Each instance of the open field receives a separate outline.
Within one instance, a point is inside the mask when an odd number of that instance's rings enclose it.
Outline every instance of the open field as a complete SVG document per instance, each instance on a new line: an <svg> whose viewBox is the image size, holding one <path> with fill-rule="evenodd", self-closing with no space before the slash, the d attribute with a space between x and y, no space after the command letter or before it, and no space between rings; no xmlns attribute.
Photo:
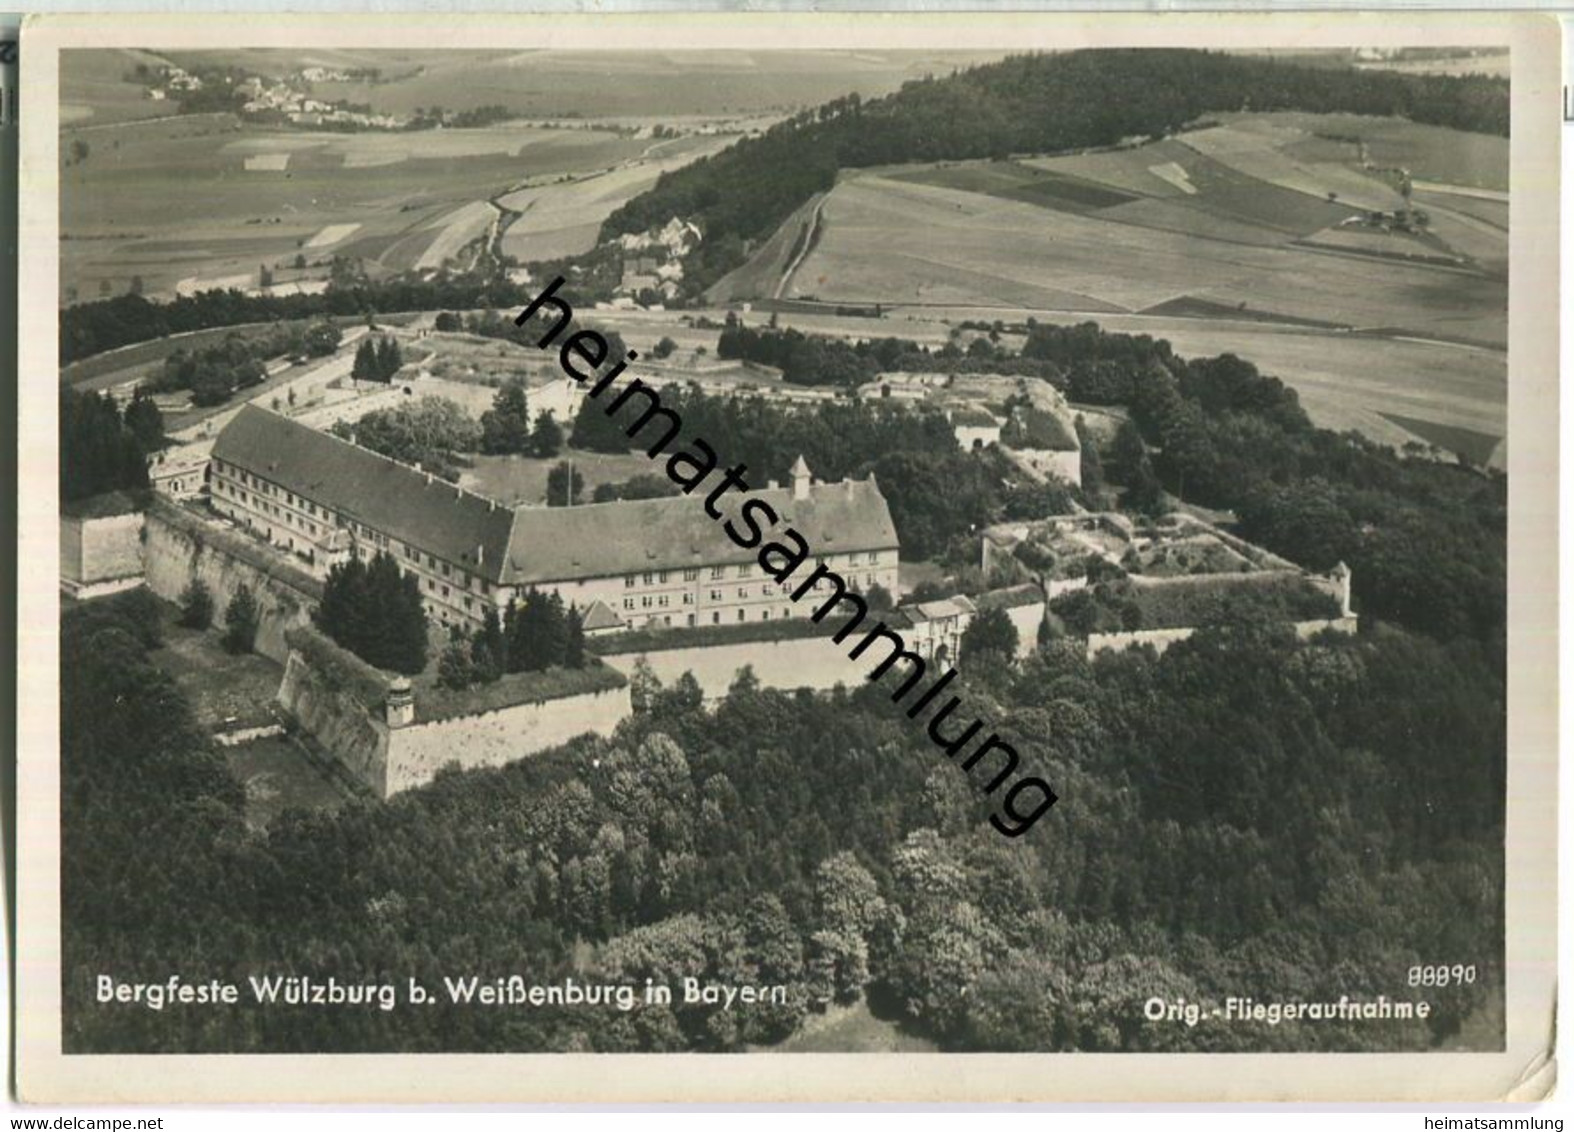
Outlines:
<svg viewBox="0 0 1574 1132"><path fill-rule="evenodd" d="M824 209L825 230L817 246L795 276L790 291L825 302L992 306L1111 313L1136 312L1187 299L1202 300L1223 309L1369 329L1388 328L1420 335L1474 340L1498 346L1506 340L1506 289L1502 281L1467 272L1338 254L1292 246L1250 246L1177 231L1165 231L1105 220L1101 212L1073 215L979 194L866 176L846 177L829 196Z"/></svg>
<svg viewBox="0 0 1574 1132"><path fill-rule="evenodd" d="M684 137L651 144L641 159L611 170L564 182L522 189L499 199L500 206L522 213L509 224L502 239L502 252L526 263L587 253L594 245L602 222L616 209L651 186L661 174L723 149L733 139L718 137Z"/></svg>
<svg viewBox="0 0 1574 1132"><path fill-rule="evenodd" d="M288 265L298 253L324 265L331 254L365 258L374 270L400 271L437 258L486 230L463 210L532 177L578 175L639 157L651 144L606 131L515 126L480 130L341 134L244 127L229 115L131 125L92 133L90 157L62 170L62 297L82 300L126 292L137 275L149 297L168 297L183 279L216 280L239 273L254 286L260 264ZM178 216L166 207L172 174L190 183ZM327 245L313 243L329 229L346 233Z"/></svg>
<svg viewBox="0 0 1574 1132"><path fill-rule="evenodd" d="M60 122L70 125L101 125L167 115L171 109L168 103L150 99L140 83L125 81L138 63L156 67L162 61L150 53L136 50L103 49L99 50L70 50L62 53L60 89Z"/></svg>
<svg viewBox="0 0 1574 1132"><path fill-rule="evenodd" d="M775 297L781 288L786 273L799 262L813 234L826 193L815 193L798 208L754 252L748 260L713 284L705 293L706 301L724 303L738 298Z"/></svg>
<svg viewBox="0 0 1574 1132"><path fill-rule="evenodd" d="M1495 466L1504 466L1506 454L1499 442L1506 434L1508 372L1504 353L1446 344L1212 320L1131 316L1096 319L1106 330L1167 338L1178 354L1189 358L1233 352L1294 388L1315 424L1337 430L1356 429L1377 442L1400 446L1410 442L1436 443L1479 459L1484 446ZM1038 313L1039 321L1067 324L1084 320L1051 313ZM1466 430L1457 434L1442 433L1439 429ZM1445 435L1455 442L1443 445Z"/></svg>
<svg viewBox="0 0 1574 1132"><path fill-rule="evenodd" d="M1264 133L1299 132L1302 142L1324 142L1329 136L1358 137L1366 143L1368 160L1378 166L1403 166L1418 180L1429 180L1499 191L1508 190L1509 139L1410 122L1402 119L1348 114L1318 114L1284 111L1280 112L1218 114L1208 116L1233 129ZM1289 151L1292 157L1298 154L1293 144Z"/></svg>
<svg viewBox="0 0 1574 1132"><path fill-rule="evenodd" d="M1205 225L1220 222L1253 226L1273 242L1273 234L1305 235L1352 215L1352 209L1330 203L1322 193L1310 195L1257 179L1180 141L1172 139L1121 151L1032 159L1022 163L1078 179L1103 182L1145 199L1136 203L1101 210L1098 215L1114 219L1165 201L1174 220L1172 230L1208 235Z"/></svg>
<svg viewBox="0 0 1574 1132"><path fill-rule="evenodd" d="M1316 138L1307 139L1303 131L1254 116L1234 125L1187 132L1179 137L1179 142L1249 178L1313 198L1328 198L1332 193L1340 204L1375 211L1389 211L1401 206L1403 200L1394 186L1336 160L1329 160L1325 140ZM1311 160L1299 160L1293 148L1305 139L1317 147ZM1352 144L1348 150L1353 161L1357 150Z"/></svg>
<svg viewBox="0 0 1574 1132"><path fill-rule="evenodd" d="M1510 52L1505 51L1484 51L1478 54L1436 58L1388 60L1370 63L1359 62L1354 65L1360 70L1389 70L1402 73L1449 75L1470 75L1475 74L1506 78L1510 77Z"/></svg>
<svg viewBox="0 0 1574 1132"><path fill-rule="evenodd" d="M1081 213L1123 204L1136 199L1134 194L1063 173L1012 161L986 161L921 166L914 172L891 171L884 174L891 179L979 193L1065 211Z"/></svg>
<svg viewBox="0 0 1574 1132"><path fill-rule="evenodd" d="M441 105L455 111L498 103L523 116L592 118L677 115L740 116L816 105L855 91L866 97L890 93L907 80L949 73L954 68L1001 57L1004 52L871 51L569 51L448 51L436 52L337 52L360 61L337 66L377 66L396 80L377 83L317 83L312 90L317 97L370 103L377 112L408 114L419 106ZM237 64L263 70L255 52L232 52ZM276 68L302 66L298 54L271 64Z"/></svg>

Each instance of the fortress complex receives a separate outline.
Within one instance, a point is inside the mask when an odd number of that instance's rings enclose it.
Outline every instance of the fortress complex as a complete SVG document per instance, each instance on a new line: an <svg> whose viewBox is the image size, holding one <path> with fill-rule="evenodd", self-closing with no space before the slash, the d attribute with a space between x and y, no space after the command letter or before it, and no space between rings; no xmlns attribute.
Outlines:
<svg viewBox="0 0 1574 1132"><path fill-rule="evenodd" d="M216 513L299 560L310 573L324 577L334 564L387 551L418 578L430 615L438 624L471 627L530 588L556 593L586 614L588 630L603 632L640 627L695 627L808 616L817 606L789 598L813 565L805 564L784 586L759 567L756 551L736 546L698 498L688 496L561 508L511 508L406 465L250 404L218 434L211 453L210 504ZM898 541L884 496L874 479L818 484L800 457L788 486L725 494L716 503L725 518L734 518L749 499L762 499L803 535L816 558L862 592L877 584L897 593Z"/></svg>

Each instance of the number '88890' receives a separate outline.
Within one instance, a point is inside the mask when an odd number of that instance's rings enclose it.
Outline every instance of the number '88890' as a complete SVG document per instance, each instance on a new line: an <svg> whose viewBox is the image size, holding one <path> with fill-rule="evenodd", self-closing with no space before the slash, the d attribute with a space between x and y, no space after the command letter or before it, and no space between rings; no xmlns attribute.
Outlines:
<svg viewBox="0 0 1574 1132"><path fill-rule="evenodd" d="M1475 983L1477 978L1477 969L1475 965L1418 965L1408 968L1408 986L1445 987L1453 985L1466 985Z"/></svg>

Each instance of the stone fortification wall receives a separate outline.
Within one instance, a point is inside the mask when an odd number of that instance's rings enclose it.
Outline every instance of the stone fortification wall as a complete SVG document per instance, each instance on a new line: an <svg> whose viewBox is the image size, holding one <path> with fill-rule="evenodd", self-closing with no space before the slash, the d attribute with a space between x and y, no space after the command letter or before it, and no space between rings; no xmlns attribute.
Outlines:
<svg viewBox="0 0 1574 1132"><path fill-rule="evenodd" d="M444 767L451 764L467 769L502 765L559 745L588 732L607 736L632 712L628 686L624 686L431 722L421 722L388 731L384 797L427 783Z"/></svg>
<svg viewBox="0 0 1574 1132"><path fill-rule="evenodd" d="M261 613L255 651L282 664L287 662L291 651L284 637L289 630L310 624L310 612L321 598L322 583L244 535L212 524L168 501L156 500L147 511L142 545L143 567L149 589L160 597L176 603L194 578L205 582L213 597L216 623L221 624L224 611L240 585L245 584L257 599Z"/></svg>

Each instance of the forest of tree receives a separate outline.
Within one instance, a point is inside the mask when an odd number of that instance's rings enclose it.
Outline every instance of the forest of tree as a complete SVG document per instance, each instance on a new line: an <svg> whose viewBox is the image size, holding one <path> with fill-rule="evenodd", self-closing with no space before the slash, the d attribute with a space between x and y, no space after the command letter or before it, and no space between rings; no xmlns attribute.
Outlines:
<svg viewBox="0 0 1574 1132"><path fill-rule="evenodd" d="M1210 112L1291 110L1402 116L1421 123L1506 136L1509 129L1508 80L1477 75L1456 77L1299 66L1275 60L1182 49L1097 50L1014 57L942 78L908 82L898 93L870 102L854 94L799 114L712 157L662 175L654 186L614 211L602 226L602 239L643 231L677 216L699 224L706 239L685 262L684 290L696 295L744 261L746 246L764 239L813 194L831 189L840 169L929 161L992 158L1114 145L1126 138L1164 136Z"/></svg>
<svg viewBox="0 0 1574 1132"><path fill-rule="evenodd" d="M959 562L977 562L977 548L967 537L978 527L998 520L1067 510L1076 493L1065 484L1027 484L997 452L965 453L957 445L950 423L941 411L899 403L825 401L810 408L793 408L758 397L713 396L693 387L667 387L661 400L682 418L686 435L703 438L730 464L742 461L748 468L747 482L758 489L771 479L786 483L792 463L802 454L818 481L875 476L888 503L905 558L948 556ZM608 416L601 401L583 400L572 431L575 448L623 452L632 447L625 426L642 412L642 401L632 398L620 413Z"/></svg>
<svg viewBox="0 0 1574 1132"><path fill-rule="evenodd" d="M1170 497L1237 512L1242 535L1309 569L1326 572L1341 560L1352 567L1359 610L1447 640L1460 635L1501 642L1505 617L1507 480L1502 474L1429 458L1410 458L1352 432L1337 433L1312 426L1293 389L1234 354L1186 360L1163 339L1105 331L1092 322L1065 327L1029 322L1021 354L973 360L990 368L1029 364L1075 401L1129 408L1132 420L1118 434L1097 477L1122 486L1121 506L1130 511L1158 515L1170 507ZM687 431L779 478L799 450L823 479L875 471L890 504L906 556L927 557L949 547L952 560L965 560L971 552L956 540L998 518L1035 517L1065 509L1034 498L1038 511L1016 509L1001 487L1007 470L989 471L990 455L959 453L942 416L868 402L831 403L809 411L790 411L764 403L663 392L663 399L680 407ZM851 344L825 341L819 348L867 371L925 368L931 357L913 341L885 338ZM732 326L734 347L772 365L817 340L794 331L748 331Z"/></svg>
<svg viewBox="0 0 1574 1132"><path fill-rule="evenodd" d="M1396 629L1302 641L1274 620L1225 619L1155 659L1139 651L1088 661L1074 642L969 669L966 697L986 718L1010 721L1024 751L1055 782L1062 801L1030 836L1007 842L984 821L988 804L876 686L821 695L762 690L745 669L714 711L689 677L663 689L646 674L636 680L636 714L609 739L590 738L502 768L447 774L388 803L282 816L264 833L246 828L243 792L197 726L181 693L150 661L159 622L134 600L111 599L66 614L62 658L65 1049L70 1052L729 1050L780 1039L825 1004L860 999L946 1048L989 1050L1426 1049L1470 1029L1492 1041L1492 999L1502 988L1503 683L1488 650L1468 641L1445 645ZM711 980L790 987L785 1007L646 1007L626 1013L439 1005L421 1010L106 1008L93 1001L97 973L157 981L178 970L238 981L259 970L363 981L416 977L436 989L454 972L529 972L532 981ZM1397 992L1409 966L1445 955L1479 963L1480 982L1428 993L1428 1021L1186 1027L1145 1023L1140 1006L1148 996L1326 1000Z"/></svg>
<svg viewBox="0 0 1574 1132"><path fill-rule="evenodd" d="M59 398L59 483L62 502L70 503L111 491L146 489L149 485L147 455L163 444L162 419L149 397L135 397L123 414L109 394L81 393L62 387Z"/></svg>
<svg viewBox="0 0 1574 1132"><path fill-rule="evenodd" d="M544 594L530 588L519 600L511 600L501 619L489 608L481 625L468 634L456 626L450 628L451 639L440 658L439 679L445 686L457 689L476 683L491 683L510 673L541 671L553 667L579 669L587 663L583 620L577 608L566 606L555 590Z"/></svg>

